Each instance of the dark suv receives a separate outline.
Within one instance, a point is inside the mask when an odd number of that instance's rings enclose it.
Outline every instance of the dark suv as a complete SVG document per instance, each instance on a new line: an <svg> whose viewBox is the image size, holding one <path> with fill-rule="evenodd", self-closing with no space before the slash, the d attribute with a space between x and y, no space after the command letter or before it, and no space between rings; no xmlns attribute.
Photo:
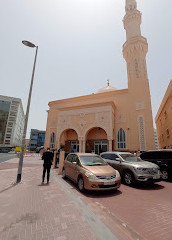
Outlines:
<svg viewBox="0 0 172 240"><path fill-rule="evenodd" d="M140 154L140 158L146 161L148 161L157 164L159 166L162 173L162 178L163 180L167 180L172 179L172 150L157 150L155 151L150 151L144 152Z"/></svg>

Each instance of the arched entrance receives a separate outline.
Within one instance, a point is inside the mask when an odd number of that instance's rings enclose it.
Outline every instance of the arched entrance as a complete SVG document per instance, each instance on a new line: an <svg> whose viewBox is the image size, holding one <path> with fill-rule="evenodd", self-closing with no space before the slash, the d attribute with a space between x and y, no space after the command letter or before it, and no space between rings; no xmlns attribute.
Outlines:
<svg viewBox="0 0 172 240"><path fill-rule="evenodd" d="M60 138L60 147L64 148L64 151L69 153L72 152L79 152L79 144L77 132L73 129L68 129L64 131L63 131Z"/></svg>
<svg viewBox="0 0 172 240"><path fill-rule="evenodd" d="M96 154L100 154L102 152L108 151L108 144L107 135L104 129L103 129L99 127L94 127L87 132L86 137L86 152L95 152Z"/></svg>

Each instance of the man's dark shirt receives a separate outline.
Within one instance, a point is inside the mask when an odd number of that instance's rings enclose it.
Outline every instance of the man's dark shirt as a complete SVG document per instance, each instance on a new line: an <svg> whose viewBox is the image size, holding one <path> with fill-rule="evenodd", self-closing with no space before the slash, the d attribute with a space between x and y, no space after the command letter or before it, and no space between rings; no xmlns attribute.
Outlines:
<svg viewBox="0 0 172 240"><path fill-rule="evenodd" d="M43 153L42 160L44 160L44 162L43 166L46 167L51 167L53 159L53 153L50 151L45 152Z"/></svg>

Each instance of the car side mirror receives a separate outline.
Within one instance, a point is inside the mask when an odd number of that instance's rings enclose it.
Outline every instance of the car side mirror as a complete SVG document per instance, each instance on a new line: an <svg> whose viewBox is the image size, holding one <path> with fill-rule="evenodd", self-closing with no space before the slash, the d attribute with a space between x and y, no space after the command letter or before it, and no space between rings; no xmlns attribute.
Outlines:
<svg viewBox="0 0 172 240"><path fill-rule="evenodd" d="M117 161L120 161L121 163L121 159L119 158L114 159Z"/></svg>

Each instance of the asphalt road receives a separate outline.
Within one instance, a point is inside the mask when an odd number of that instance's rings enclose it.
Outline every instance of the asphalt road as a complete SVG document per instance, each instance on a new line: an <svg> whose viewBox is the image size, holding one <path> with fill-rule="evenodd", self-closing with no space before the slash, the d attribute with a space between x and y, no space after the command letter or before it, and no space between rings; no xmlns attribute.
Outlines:
<svg viewBox="0 0 172 240"><path fill-rule="evenodd" d="M4 153L0 153L0 163L4 162L11 159L16 157L18 155L14 154Z"/></svg>

